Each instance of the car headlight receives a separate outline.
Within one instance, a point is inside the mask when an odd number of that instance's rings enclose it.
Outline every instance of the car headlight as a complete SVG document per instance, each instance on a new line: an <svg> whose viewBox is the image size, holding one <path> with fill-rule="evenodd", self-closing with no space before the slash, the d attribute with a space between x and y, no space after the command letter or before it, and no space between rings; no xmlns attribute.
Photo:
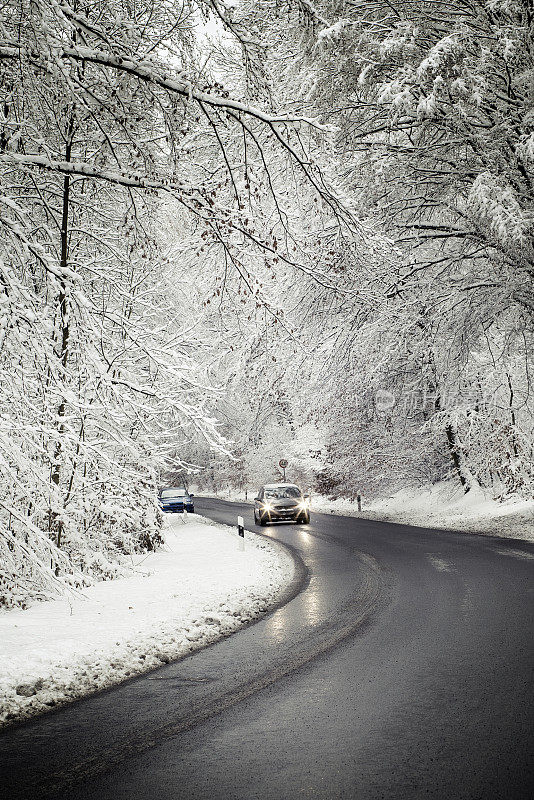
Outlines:
<svg viewBox="0 0 534 800"><path fill-rule="evenodd" d="M308 510L309 506L309 501L305 499L302 499L299 503L298 505L299 509L304 510Z"/></svg>
<svg viewBox="0 0 534 800"><path fill-rule="evenodd" d="M269 512L273 510L273 506L268 502L264 502L262 510L267 511Z"/></svg>

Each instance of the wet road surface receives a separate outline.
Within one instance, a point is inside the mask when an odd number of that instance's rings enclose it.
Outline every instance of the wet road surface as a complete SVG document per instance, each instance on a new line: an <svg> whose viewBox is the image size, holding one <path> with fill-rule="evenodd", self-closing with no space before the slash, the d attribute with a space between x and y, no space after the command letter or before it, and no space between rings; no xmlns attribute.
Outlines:
<svg viewBox="0 0 534 800"><path fill-rule="evenodd" d="M6 732L0 739L1 780L8 797L116 800L180 799L275 800L302 798L490 800L526 800L532 796L534 728L533 702L534 544L417 528L313 513L310 526L279 524L261 530L298 552L308 570L298 575L302 590L289 603L231 637L185 659L58 712ZM250 506L196 498L197 511L223 523L234 524L241 513L249 530L255 529Z"/></svg>

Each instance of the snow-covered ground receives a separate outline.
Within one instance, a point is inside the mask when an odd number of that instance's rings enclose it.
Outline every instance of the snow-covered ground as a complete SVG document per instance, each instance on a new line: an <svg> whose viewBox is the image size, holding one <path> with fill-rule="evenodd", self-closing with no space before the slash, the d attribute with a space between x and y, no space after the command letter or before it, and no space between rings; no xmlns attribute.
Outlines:
<svg viewBox="0 0 534 800"><path fill-rule="evenodd" d="M356 503L344 498L332 500L316 494L311 497L311 511L316 511L410 524L433 528L473 532L534 541L534 499L529 500L514 498L499 503L481 489L474 489L465 494L457 482L445 481L435 485L401 490L388 497L372 501L362 498L362 511L358 512ZM244 492L225 490L216 495L223 499L244 501ZM247 493L247 499L251 500L256 494L252 491Z"/></svg>
<svg viewBox="0 0 534 800"><path fill-rule="evenodd" d="M236 529L212 524L197 515L188 515L185 525L181 515L168 515L166 519L165 546L157 552L138 558L131 577L100 583L84 590L83 595L39 603L26 610L11 610L0 613L0 725L30 716L101 689L185 655L235 630L274 604L294 575L293 561L284 548L246 531L244 548Z"/></svg>

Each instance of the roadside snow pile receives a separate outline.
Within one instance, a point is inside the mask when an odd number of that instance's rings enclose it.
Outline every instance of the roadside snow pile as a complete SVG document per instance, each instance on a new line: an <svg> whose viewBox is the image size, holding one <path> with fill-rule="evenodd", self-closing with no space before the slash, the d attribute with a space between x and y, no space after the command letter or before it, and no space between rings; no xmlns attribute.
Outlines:
<svg viewBox="0 0 534 800"><path fill-rule="evenodd" d="M473 489L466 494L459 485L444 481L433 486L425 486L418 489L404 489L387 498L368 503L362 497L362 511L358 512L356 503L346 499L329 500L316 494L312 498L312 510L415 525L433 528L466 531L534 541L534 500L515 498L501 503L496 501L479 489Z"/></svg>
<svg viewBox="0 0 534 800"><path fill-rule="evenodd" d="M39 603L26 610L11 610L0 613L0 726L25 718L99 690L188 654L235 630L272 606L293 576L293 561L283 548L247 532L244 551L235 529L210 523L195 515L190 515L185 525L180 515L167 515L166 520L165 547L140 559L129 577L101 583L84 590L83 595Z"/></svg>

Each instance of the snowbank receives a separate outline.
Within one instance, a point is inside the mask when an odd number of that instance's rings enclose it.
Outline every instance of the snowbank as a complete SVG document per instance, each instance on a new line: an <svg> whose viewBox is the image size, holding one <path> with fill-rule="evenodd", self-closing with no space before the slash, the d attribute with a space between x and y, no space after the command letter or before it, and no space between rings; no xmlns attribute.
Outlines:
<svg viewBox="0 0 534 800"><path fill-rule="evenodd" d="M439 529L454 530L534 541L534 499L511 498L503 502L498 502L481 489L474 489L465 494L457 482L444 481L435 485L401 490L388 497L370 502L364 495L362 499L362 511L358 512L356 502L343 498L332 500L317 494L311 496L311 511L336 514L409 524ZM236 490L223 490L216 495L199 492L199 496L217 496L221 499L244 502L245 492ZM247 501L254 497L254 491L247 492Z"/></svg>
<svg viewBox="0 0 534 800"><path fill-rule="evenodd" d="M81 596L39 603L26 610L11 610L0 613L0 726L41 712L91 693L185 655L237 629L273 605L293 576L293 561L284 549L246 531L244 551L235 529L215 525L195 515L189 515L185 525L180 515L167 515L164 549L138 559L131 577L100 583L85 590Z"/></svg>
<svg viewBox="0 0 534 800"><path fill-rule="evenodd" d="M314 494L311 509L323 512L358 516L364 518L396 522L441 529L464 531L534 541L534 501L516 498L500 503L480 489L473 489L467 494L455 483L445 481L435 485L400 490L390 497L370 502L362 497L362 511L358 512L356 503L346 499L331 500Z"/></svg>

